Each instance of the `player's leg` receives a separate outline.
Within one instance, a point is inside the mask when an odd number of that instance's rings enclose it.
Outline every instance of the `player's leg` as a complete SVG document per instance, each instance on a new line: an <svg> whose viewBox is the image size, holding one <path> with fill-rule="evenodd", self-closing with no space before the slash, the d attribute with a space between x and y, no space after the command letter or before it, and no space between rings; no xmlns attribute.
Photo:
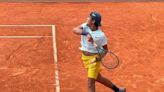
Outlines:
<svg viewBox="0 0 164 92"><path fill-rule="evenodd" d="M119 88L114 85L111 81L104 77L99 73L96 81L112 89L117 92L119 91Z"/></svg>
<svg viewBox="0 0 164 92"><path fill-rule="evenodd" d="M100 62L95 62L91 64L90 62L96 57L96 55L92 56L90 56L82 55L82 59L85 67L87 69L88 75L88 92L95 92L96 88L95 90L95 82L99 73L100 69Z"/></svg>
<svg viewBox="0 0 164 92"><path fill-rule="evenodd" d="M125 88L119 88L111 82L111 81L104 77L99 73L96 81L112 89L113 91L118 92L126 92Z"/></svg>
<svg viewBox="0 0 164 92"><path fill-rule="evenodd" d="M88 66L88 81L89 79L88 84L89 92L96 92L95 89L95 82L97 78L100 71L100 62L96 62L92 63L91 65L91 62ZM89 61L93 60L95 57L94 57L89 60Z"/></svg>
<svg viewBox="0 0 164 92"><path fill-rule="evenodd" d="M88 78L88 92L96 92L95 89L96 91L95 86L95 79L93 78Z"/></svg>

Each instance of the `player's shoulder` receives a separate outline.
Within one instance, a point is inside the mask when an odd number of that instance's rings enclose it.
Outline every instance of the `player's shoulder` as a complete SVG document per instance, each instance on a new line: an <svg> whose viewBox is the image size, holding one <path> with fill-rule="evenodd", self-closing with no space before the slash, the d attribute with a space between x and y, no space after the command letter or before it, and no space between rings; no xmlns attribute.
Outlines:
<svg viewBox="0 0 164 92"><path fill-rule="evenodd" d="M98 30L94 32L93 31L93 35L95 39L99 39L100 40L105 38L105 36L104 32L100 31L102 30Z"/></svg>
<svg viewBox="0 0 164 92"><path fill-rule="evenodd" d="M100 37L105 37L105 33L100 29L99 30L98 28L97 33L99 36Z"/></svg>

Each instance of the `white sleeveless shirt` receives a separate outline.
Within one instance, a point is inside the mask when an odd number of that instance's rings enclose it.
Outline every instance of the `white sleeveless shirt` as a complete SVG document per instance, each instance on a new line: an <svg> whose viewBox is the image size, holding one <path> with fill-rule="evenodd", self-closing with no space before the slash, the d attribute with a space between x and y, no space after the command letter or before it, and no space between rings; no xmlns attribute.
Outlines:
<svg viewBox="0 0 164 92"><path fill-rule="evenodd" d="M103 48L102 46L106 45L107 43L107 39L104 33L104 31L103 33L99 27L98 30L94 31L90 31L92 30L87 26L87 23L84 23L80 26L84 29L82 30L88 32L92 35L93 40L97 45L98 47ZM98 53L97 49L96 48L93 44L94 43L89 42L86 36L82 35L81 38L81 45L80 50L85 51L92 53Z"/></svg>

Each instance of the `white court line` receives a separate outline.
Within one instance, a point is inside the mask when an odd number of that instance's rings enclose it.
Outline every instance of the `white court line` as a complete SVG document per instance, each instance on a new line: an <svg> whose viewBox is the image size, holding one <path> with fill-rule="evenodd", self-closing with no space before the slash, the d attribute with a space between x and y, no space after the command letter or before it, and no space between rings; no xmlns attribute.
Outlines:
<svg viewBox="0 0 164 92"><path fill-rule="evenodd" d="M60 92L60 88L59 75L59 71L57 61L57 54L56 41L56 36L55 25L53 25L52 28L53 44L54 56L55 70L56 86L56 92Z"/></svg>
<svg viewBox="0 0 164 92"><path fill-rule="evenodd" d="M0 27L51 27L55 25L30 25L32 24L26 25L21 25L17 24L19 25L0 25Z"/></svg>
<svg viewBox="0 0 164 92"><path fill-rule="evenodd" d="M51 38L53 36L0 36L0 38Z"/></svg>

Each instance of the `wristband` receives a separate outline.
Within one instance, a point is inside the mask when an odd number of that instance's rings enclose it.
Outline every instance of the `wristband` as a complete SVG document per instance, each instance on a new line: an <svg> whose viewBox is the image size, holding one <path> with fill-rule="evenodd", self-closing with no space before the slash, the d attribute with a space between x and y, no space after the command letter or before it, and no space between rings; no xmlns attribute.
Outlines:
<svg viewBox="0 0 164 92"><path fill-rule="evenodd" d="M85 35L85 37L88 33L89 35L89 32L83 31L82 31L81 35Z"/></svg>

